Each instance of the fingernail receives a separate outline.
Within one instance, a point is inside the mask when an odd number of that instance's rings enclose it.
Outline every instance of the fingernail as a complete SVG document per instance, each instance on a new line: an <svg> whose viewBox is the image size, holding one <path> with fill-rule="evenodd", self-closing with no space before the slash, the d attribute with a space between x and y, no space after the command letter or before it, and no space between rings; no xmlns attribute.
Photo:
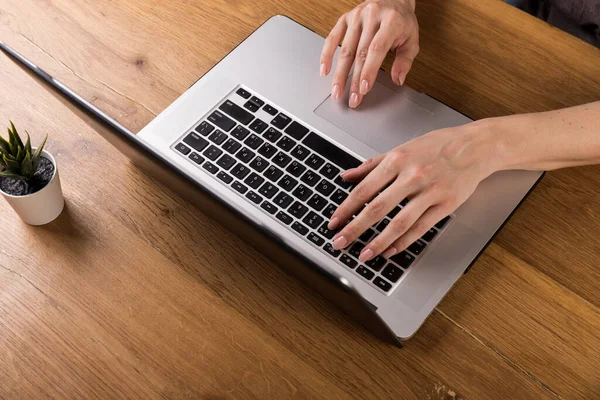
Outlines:
<svg viewBox="0 0 600 400"><path fill-rule="evenodd" d="M328 225L328 229L331 230L335 230L339 225L339 219L338 217L334 217L329 221Z"/></svg>
<svg viewBox="0 0 600 400"><path fill-rule="evenodd" d="M350 98L349 105L351 108L355 108L358 104L358 96L355 92L351 94Z"/></svg>
<svg viewBox="0 0 600 400"><path fill-rule="evenodd" d="M340 88L338 84L337 84L333 86L332 93L332 97L334 100L338 100L340 97Z"/></svg>
<svg viewBox="0 0 600 400"><path fill-rule="evenodd" d="M341 178L344 179L344 177L352 170L347 170L343 172L340 175Z"/></svg>
<svg viewBox="0 0 600 400"><path fill-rule="evenodd" d="M323 63L321 63L320 68L320 76L322 77L326 75L326 65Z"/></svg>
<svg viewBox="0 0 600 400"><path fill-rule="evenodd" d="M397 253L397 249L393 246L389 248L381 255L385 258L388 258L393 256Z"/></svg>
<svg viewBox="0 0 600 400"><path fill-rule="evenodd" d="M367 248L368 249L365 249L360 253L359 258L360 261L365 262L369 260L373 257L373 252L371 249Z"/></svg>
<svg viewBox="0 0 600 400"><path fill-rule="evenodd" d="M363 79L360 86L360 93L363 95L367 94L367 93L369 89L369 82L365 79Z"/></svg>
<svg viewBox="0 0 600 400"><path fill-rule="evenodd" d="M399 74L398 80L399 80L400 85L403 85L406 77L406 75L402 70Z"/></svg>
<svg viewBox="0 0 600 400"><path fill-rule="evenodd" d="M332 244L334 249L342 249L347 245L347 241L345 237L343 236L339 236L334 240Z"/></svg>

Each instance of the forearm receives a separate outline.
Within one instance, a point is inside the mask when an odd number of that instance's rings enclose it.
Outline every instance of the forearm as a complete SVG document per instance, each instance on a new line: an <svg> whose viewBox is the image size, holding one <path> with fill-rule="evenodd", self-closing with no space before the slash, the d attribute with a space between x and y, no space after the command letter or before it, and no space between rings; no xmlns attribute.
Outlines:
<svg viewBox="0 0 600 400"><path fill-rule="evenodd" d="M487 132L490 136L495 154L491 158L491 170L523 169L530 170L547 170L575 166L600 163L600 101L575 107L542 113L516 115L512 116L489 119L482 123L487 125Z"/></svg>

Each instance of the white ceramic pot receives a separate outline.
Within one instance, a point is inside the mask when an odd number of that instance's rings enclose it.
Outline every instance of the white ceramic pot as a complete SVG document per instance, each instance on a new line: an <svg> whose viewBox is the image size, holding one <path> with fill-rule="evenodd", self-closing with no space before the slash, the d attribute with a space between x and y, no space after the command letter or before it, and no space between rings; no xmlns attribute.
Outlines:
<svg viewBox="0 0 600 400"><path fill-rule="evenodd" d="M8 194L0 190L0 192L6 200L25 223L32 225L44 225L56 219L61 213L64 207L64 198L62 192L59 176L57 163L51 154L43 150L41 155L50 160L54 166L54 173L52 178L48 184L40 190L32 194L23 196L16 196Z"/></svg>

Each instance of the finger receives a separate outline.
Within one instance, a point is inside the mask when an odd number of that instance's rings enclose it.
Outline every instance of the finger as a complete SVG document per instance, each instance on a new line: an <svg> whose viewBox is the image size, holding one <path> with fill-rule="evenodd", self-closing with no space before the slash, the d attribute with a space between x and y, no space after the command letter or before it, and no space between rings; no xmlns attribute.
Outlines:
<svg viewBox="0 0 600 400"><path fill-rule="evenodd" d="M335 51L345 35L347 28L346 16L344 15L339 18L336 24L330 32L325 41L320 58L320 75L324 76L328 75L331 69L332 62Z"/></svg>
<svg viewBox="0 0 600 400"><path fill-rule="evenodd" d="M351 243L372 226L384 218L406 195L406 188L401 185L393 184L386 189L374 199L347 225L338 233L334 239L334 248L337 238L343 237L346 243Z"/></svg>
<svg viewBox="0 0 600 400"><path fill-rule="evenodd" d="M373 86L377 76L378 71L382 64L385 57L393 44L396 28L392 25L384 21L381 24L380 28L370 43L367 56L363 67L361 71L360 80L360 93L363 95L367 94Z"/></svg>
<svg viewBox="0 0 600 400"><path fill-rule="evenodd" d="M358 210L379 193L379 191L396 178L397 174L394 170L380 163L371 173L356 186L345 200L337 209L333 214L328 225L330 230L336 229L348 220Z"/></svg>
<svg viewBox="0 0 600 400"><path fill-rule="evenodd" d="M345 171L340 175L342 179L348 182L352 182L357 181L362 179L369 174L372 170L378 166L381 161L385 158L386 153L384 153L374 158L371 158L363 162L362 164L355 168L349 169Z"/></svg>
<svg viewBox="0 0 600 400"><path fill-rule="evenodd" d="M346 81L353 63L361 32L361 24L358 16L354 16L352 21L349 24L338 55L336 68L333 79L332 88L332 97L335 101L341 98L345 88Z"/></svg>
<svg viewBox="0 0 600 400"><path fill-rule="evenodd" d="M436 205L427 209L415 223L401 236L392 243L383 253L383 257L388 258L403 251L414 242L420 238L439 221L450 213L446 208L440 205Z"/></svg>
<svg viewBox="0 0 600 400"><path fill-rule="evenodd" d="M351 81L349 104L352 109L358 106L362 100L362 95L360 90L361 74L365 61L368 55L370 43L371 43L379 27L379 22L377 21L375 12L379 6L375 3L369 3L365 8L365 14L364 12L362 32L357 48L354 64L353 77Z"/></svg>
<svg viewBox="0 0 600 400"><path fill-rule="evenodd" d="M407 75L411 68L413 62L419 51L419 42L418 31L417 33L409 37L404 44L397 48L394 61L391 72L392 80L399 85L403 85Z"/></svg>
<svg viewBox="0 0 600 400"><path fill-rule="evenodd" d="M410 202L390 221L385 229L369 243L365 246L360 255L360 260L364 262L380 254L385 251L397 240L408 232L427 210L431 207L433 200L429 195L421 194L411 198Z"/></svg>

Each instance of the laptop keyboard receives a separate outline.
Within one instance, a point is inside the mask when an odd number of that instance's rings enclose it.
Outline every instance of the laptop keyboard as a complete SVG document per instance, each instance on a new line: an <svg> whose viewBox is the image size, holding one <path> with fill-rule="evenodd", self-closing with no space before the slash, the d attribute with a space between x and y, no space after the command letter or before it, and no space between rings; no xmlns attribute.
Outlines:
<svg viewBox="0 0 600 400"><path fill-rule="evenodd" d="M250 203L298 235L385 294L391 293L414 264L449 221L450 217L445 218L404 251L388 259L378 256L363 264L357 258L366 244L384 229L391 220L407 203L407 198L383 219L343 250L334 250L330 242L336 232L326 229L329 219L335 210L347 197L354 185L342 180L339 174L344 170L358 166L362 163L353 156L269 103L243 88L239 88L228 96L193 129L173 144L172 149L209 174Z"/></svg>

